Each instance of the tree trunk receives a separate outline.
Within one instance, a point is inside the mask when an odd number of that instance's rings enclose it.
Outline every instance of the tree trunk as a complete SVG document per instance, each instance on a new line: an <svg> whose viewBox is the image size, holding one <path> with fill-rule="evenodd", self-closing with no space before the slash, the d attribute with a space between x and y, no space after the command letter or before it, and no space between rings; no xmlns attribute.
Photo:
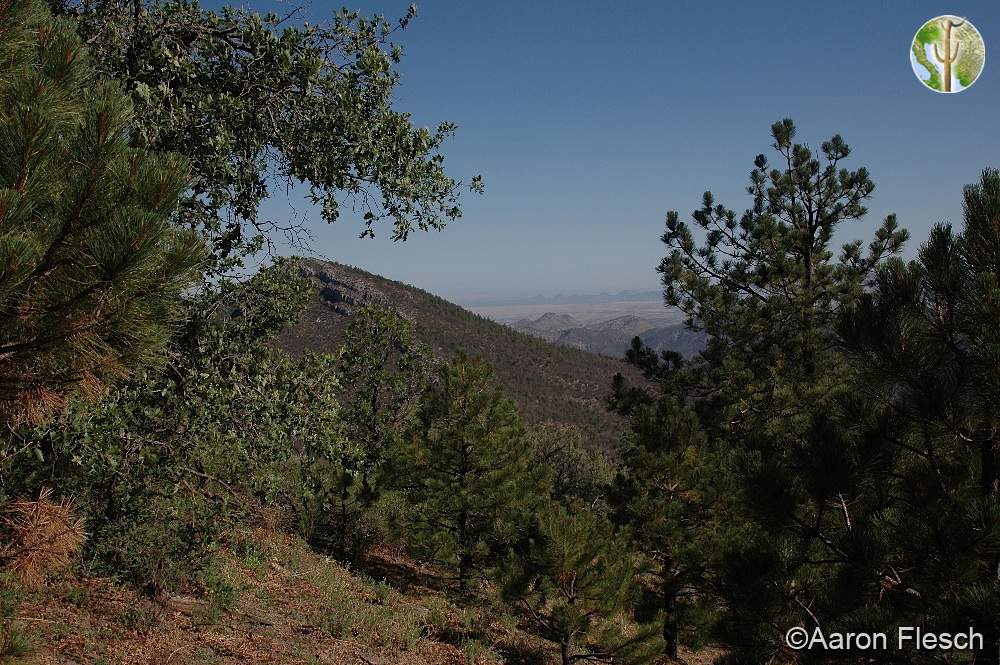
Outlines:
<svg viewBox="0 0 1000 665"><path fill-rule="evenodd" d="M677 592L669 576L669 571L665 571L663 594L663 606L664 614L662 630L662 635L664 642L664 654L675 660L678 658L678 623L676 614L677 604L676 600Z"/></svg>
<svg viewBox="0 0 1000 665"><path fill-rule="evenodd" d="M462 592L466 591L468 567L467 554L468 547L466 542L467 538L467 524L468 518L466 512L463 510L460 515L459 521L458 542L458 581L459 591Z"/></svg>
<svg viewBox="0 0 1000 665"><path fill-rule="evenodd" d="M562 665L572 665L572 660L570 652L570 640L565 640L560 643L561 659Z"/></svg>
<svg viewBox="0 0 1000 665"><path fill-rule="evenodd" d="M997 449L1000 444L994 437L986 436L980 444L981 464L981 489L984 499L996 494L1000 480L1000 465L997 458ZM997 627L997 618L989 617L989 625L975 627L983 634L983 648L976 650L975 664L980 665L1000 665L1000 631ZM990 563L995 576L995 582L1000 585L1000 560L994 559Z"/></svg>

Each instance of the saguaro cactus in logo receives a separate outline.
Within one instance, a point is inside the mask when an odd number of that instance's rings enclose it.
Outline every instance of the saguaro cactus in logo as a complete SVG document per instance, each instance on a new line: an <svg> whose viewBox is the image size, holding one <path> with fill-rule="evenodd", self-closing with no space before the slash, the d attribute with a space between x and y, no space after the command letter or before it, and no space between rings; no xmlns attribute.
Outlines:
<svg viewBox="0 0 1000 665"><path fill-rule="evenodd" d="M977 80L983 69L985 61L985 46L982 36L968 19L951 15L944 15L932 19L923 24L915 35L911 45L910 56L911 65L916 76L927 87L938 92L948 93L959 92L969 87Z"/></svg>

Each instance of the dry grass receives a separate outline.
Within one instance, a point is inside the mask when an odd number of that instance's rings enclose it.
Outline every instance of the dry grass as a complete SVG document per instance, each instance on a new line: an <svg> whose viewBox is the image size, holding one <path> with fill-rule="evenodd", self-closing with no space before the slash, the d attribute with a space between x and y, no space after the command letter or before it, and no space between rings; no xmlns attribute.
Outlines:
<svg viewBox="0 0 1000 665"><path fill-rule="evenodd" d="M374 663L381 665L466 665L465 655L455 646L434 641L426 628L424 599L405 595L385 584L364 578L311 551L300 539L257 528L236 539L215 557L216 576L238 590L234 601L214 610L212 596L192 587L189 594L148 599L101 579L66 579L46 587L21 608L21 618L36 631L39 647L29 660L13 660L18 665L28 665L105 662L109 665L144 665L148 663L238 665L265 663L280 665L342 665Z"/></svg>
<svg viewBox="0 0 1000 665"><path fill-rule="evenodd" d="M68 501L52 501L50 489L43 489L35 501L25 500L13 502L3 509L0 524L11 540L0 552L0 561L4 562L4 568L18 577L27 588L38 588L50 577L65 571L86 539L83 520L74 516L72 503Z"/></svg>
<svg viewBox="0 0 1000 665"><path fill-rule="evenodd" d="M102 663L107 665L186 664L231 665L425 665L555 665L560 661L553 645L523 630L515 615L506 615L490 607L458 607L439 591L413 583L401 587L351 571L313 551L300 539L260 528L232 535L213 563L217 583L237 590L230 602L214 608L213 595L195 587L183 595L146 598L101 579L74 579L68 576L39 590L21 608L18 621L32 630L36 651L25 658L11 660L12 665L65 665L69 663ZM374 553L385 569L405 563L399 578L420 574L420 567L389 551ZM704 665L711 662L710 654L684 654L687 665Z"/></svg>

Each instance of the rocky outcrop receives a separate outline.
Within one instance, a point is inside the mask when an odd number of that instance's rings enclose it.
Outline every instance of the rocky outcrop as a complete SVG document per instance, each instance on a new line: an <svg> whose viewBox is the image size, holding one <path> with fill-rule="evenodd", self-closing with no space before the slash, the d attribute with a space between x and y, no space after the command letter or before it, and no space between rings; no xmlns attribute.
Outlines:
<svg viewBox="0 0 1000 665"><path fill-rule="evenodd" d="M349 316L362 307L373 305L393 310L402 315L385 294L371 284L338 266L329 264L317 264L303 261L299 265L299 273L315 285L319 296L323 303L339 314Z"/></svg>

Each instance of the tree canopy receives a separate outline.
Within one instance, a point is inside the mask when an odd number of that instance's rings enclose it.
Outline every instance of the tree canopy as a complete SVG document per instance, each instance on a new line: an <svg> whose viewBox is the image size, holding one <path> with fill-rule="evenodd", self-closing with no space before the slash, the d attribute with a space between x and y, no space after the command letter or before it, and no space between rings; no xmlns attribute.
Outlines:
<svg viewBox="0 0 1000 665"><path fill-rule="evenodd" d="M393 108L402 48L390 41L395 32L406 28L415 14L414 6L397 22L340 9L328 23L312 24L297 20L297 9L284 16L228 7L216 11L203 9L197 1L173 0L145 2L51 0L55 12L73 18L83 39L90 45L103 75L120 81L135 105L138 119L130 136L133 144L177 153L189 159L194 179L174 217L180 225L203 232L214 251L215 269L222 272L239 265L242 258L283 239L293 245L307 243L308 227L290 210L291 219L265 219L258 214L262 201L280 189L302 185L326 222L338 220L345 208L361 216L365 225L362 235L374 235L379 222L390 221L392 239L404 240L415 230L439 229L460 216L460 182L445 173L441 147L457 126L444 121L434 129L414 126L409 114ZM481 190L481 180L474 176L468 186Z"/></svg>
<svg viewBox="0 0 1000 665"><path fill-rule="evenodd" d="M169 220L180 195L190 185L188 161L174 155L154 153L129 144L135 112L128 97L117 83L101 81L71 22L51 19L44 7L31 0L11 0L0 7L0 267L0 421L39 421L77 392L93 396L107 384L127 376L135 367L153 360L170 337L181 305L180 294L193 280L206 255L196 234L178 230Z"/></svg>

